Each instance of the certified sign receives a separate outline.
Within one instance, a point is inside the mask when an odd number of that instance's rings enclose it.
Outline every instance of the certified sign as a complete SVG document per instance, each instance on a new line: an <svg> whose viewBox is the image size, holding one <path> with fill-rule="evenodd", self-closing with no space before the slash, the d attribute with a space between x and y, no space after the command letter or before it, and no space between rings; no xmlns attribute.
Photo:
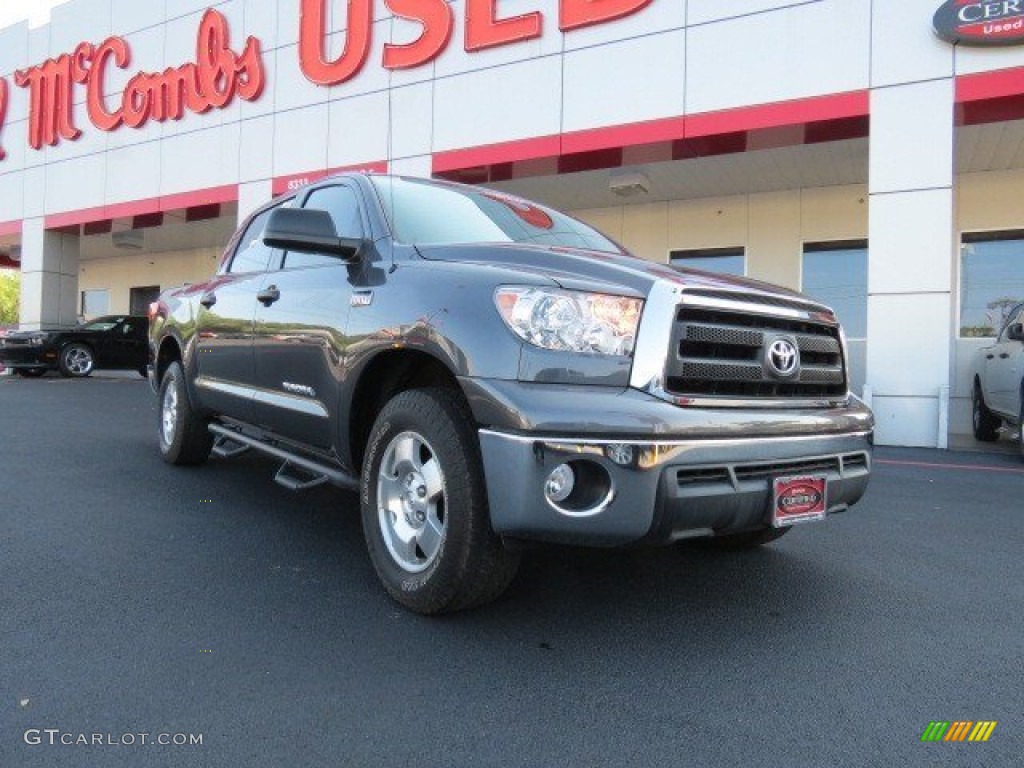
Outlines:
<svg viewBox="0 0 1024 768"><path fill-rule="evenodd" d="M1024 44L1024 0L947 0L934 15L934 27L937 35L950 43L979 46L994 46Z"/></svg>

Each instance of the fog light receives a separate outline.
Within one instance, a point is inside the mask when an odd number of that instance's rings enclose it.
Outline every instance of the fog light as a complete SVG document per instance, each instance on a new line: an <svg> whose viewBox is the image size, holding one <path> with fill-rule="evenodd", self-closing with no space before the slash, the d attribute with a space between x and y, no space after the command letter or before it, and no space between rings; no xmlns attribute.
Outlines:
<svg viewBox="0 0 1024 768"><path fill-rule="evenodd" d="M557 503L564 501L569 497L573 490L575 483L575 474L572 468L567 464L561 464L552 471L545 483L545 494L550 501Z"/></svg>

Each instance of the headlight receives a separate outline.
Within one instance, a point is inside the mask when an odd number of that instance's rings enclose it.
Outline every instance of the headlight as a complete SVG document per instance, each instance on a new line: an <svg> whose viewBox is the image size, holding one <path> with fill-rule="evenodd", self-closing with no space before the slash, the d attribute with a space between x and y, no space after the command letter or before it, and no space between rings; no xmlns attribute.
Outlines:
<svg viewBox="0 0 1024 768"><path fill-rule="evenodd" d="M47 337L45 336L33 336L28 339L29 346L40 347L45 344Z"/></svg>
<svg viewBox="0 0 1024 768"><path fill-rule="evenodd" d="M632 355L636 333L643 305L643 300L613 295L542 288L507 287L498 289L495 294L495 303L504 321L519 337L536 346L550 350L609 355Z"/></svg>

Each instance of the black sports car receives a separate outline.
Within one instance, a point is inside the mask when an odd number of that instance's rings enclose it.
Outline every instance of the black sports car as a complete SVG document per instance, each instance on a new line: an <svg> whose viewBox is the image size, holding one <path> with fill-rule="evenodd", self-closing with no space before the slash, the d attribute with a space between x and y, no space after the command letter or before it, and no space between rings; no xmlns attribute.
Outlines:
<svg viewBox="0 0 1024 768"><path fill-rule="evenodd" d="M0 337L0 363L23 376L38 377L55 368L65 377L84 377L98 369L119 369L136 370L143 376L147 375L148 352L147 347L148 319L143 316L105 316L71 329L28 331L12 331Z"/></svg>

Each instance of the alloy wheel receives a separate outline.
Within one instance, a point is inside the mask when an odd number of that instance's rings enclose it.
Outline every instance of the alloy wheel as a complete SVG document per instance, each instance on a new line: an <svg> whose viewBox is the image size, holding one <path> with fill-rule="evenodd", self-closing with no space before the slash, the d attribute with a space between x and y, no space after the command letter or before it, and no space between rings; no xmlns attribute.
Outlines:
<svg viewBox="0 0 1024 768"><path fill-rule="evenodd" d="M384 541L394 561L404 570L411 573L419 573L430 567L440 552L446 532L445 499L445 479L437 454L425 439L415 432L407 431L396 435L387 446L378 471L377 486L378 518Z"/></svg>

